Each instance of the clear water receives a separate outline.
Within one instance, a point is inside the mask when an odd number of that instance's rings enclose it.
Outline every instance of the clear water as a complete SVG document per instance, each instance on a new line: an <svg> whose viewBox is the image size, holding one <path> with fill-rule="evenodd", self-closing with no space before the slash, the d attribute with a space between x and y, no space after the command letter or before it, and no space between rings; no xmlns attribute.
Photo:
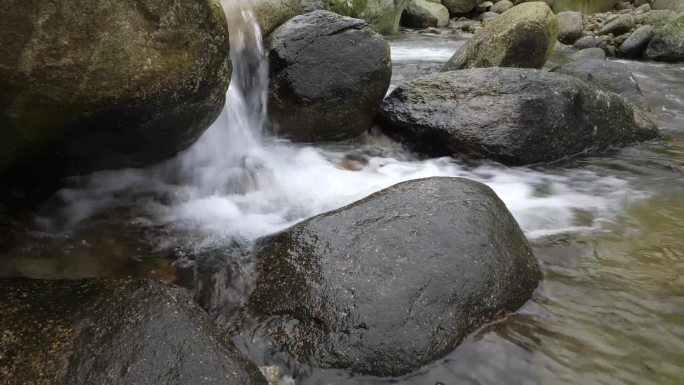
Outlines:
<svg viewBox="0 0 684 385"><path fill-rule="evenodd" d="M317 371L296 377L296 383L417 384L680 384L684 375L684 65L625 62L632 68L664 134L664 139L553 166L509 168L491 162L468 164L451 159L421 159L387 138L370 134L348 143L306 145L292 143L262 135L264 79L258 76L240 81L240 73L235 73L224 112L194 147L170 161L148 169L109 171L74 180L71 187L60 192L37 217L34 228L19 247L0 255L0 270L6 274L45 278L112 277L150 277L192 286L212 286L204 300L211 305L240 302L251 260L247 251L252 240L311 216L341 206L400 181L427 176L462 176L486 183L498 193L531 239L545 277L532 299L519 312L472 335L449 356L401 379L351 378L338 371ZM430 36L407 33L391 39L394 67L393 84L435 71L462 42L449 35ZM232 23L231 36L244 36L244 49L231 52L241 58L258 57L260 48L250 43L251 25ZM194 270L207 258L238 268L218 275ZM261 61L252 60L250 69L258 71ZM562 51L553 60L563 62Z"/></svg>

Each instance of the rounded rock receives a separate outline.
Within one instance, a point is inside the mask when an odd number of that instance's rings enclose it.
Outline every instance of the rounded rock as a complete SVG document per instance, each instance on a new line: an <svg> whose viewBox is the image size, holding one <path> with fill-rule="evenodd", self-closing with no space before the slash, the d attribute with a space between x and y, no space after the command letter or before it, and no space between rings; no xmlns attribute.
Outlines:
<svg viewBox="0 0 684 385"><path fill-rule="evenodd" d="M314 11L293 18L276 29L266 40L269 51L271 79L269 91L269 115L277 126L273 129L280 135L295 141L306 142L339 140L357 137L371 127L374 115L388 88L392 71L389 47L386 41L365 21L342 16L326 11Z"/></svg>
<svg viewBox="0 0 684 385"><path fill-rule="evenodd" d="M279 233L259 240L256 246L257 278L247 308L257 321L256 335L263 336L274 353L286 352L299 363L316 367L346 369L354 373L382 376L402 375L443 357L454 349L466 335L485 323L517 309L529 299L540 278L539 268L522 231L503 203L490 188L480 183L460 178L427 178L400 183L340 209L316 216Z"/></svg>

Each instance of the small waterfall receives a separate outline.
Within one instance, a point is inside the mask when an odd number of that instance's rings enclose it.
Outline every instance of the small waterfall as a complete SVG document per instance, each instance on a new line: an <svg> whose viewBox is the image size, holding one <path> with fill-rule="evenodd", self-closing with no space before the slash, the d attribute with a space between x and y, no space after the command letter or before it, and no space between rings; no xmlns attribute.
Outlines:
<svg viewBox="0 0 684 385"><path fill-rule="evenodd" d="M233 69L224 109L218 119L205 133L192 148L185 152L178 160L180 164L180 177L183 183L196 186L202 196L241 193L254 190L258 187L258 174L264 171L263 166L255 155L261 150L265 124L267 120L266 111L268 84L268 60L263 46L261 33L255 17L248 3L242 0L222 0L222 4L227 16L230 38L230 55Z"/></svg>

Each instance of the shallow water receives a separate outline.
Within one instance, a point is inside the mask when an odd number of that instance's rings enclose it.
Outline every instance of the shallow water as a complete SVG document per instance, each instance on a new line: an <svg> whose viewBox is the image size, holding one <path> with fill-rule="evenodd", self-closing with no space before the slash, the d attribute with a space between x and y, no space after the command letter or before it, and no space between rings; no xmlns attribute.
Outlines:
<svg viewBox="0 0 684 385"><path fill-rule="evenodd" d="M555 165L530 168L510 168L492 163L467 163L451 159L421 159L387 138L369 135L350 143L308 146L270 138L257 138L259 145L240 147L241 155L214 165L215 158L202 158L210 152L223 154L232 149L213 139L233 121L227 110L195 147L177 159L148 169L105 172L75 181L37 215L36 225L19 247L0 255L0 270L5 274L45 278L112 277L150 277L194 286L203 277L192 271L211 255L222 263L249 263L249 257L231 250L248 248L253 240L316 214L345 205L378 190L403 180L436 175L468 177L489 184L507 205L531 239L545 277L532 299L519 312L472 335L448 357L402 379L350 378L336 371L318 371L296 379L297 383L508 384L594 383L599 384L676 384L684 377L684 65L625 62L634 72L664 134L664 139L610 152L602 156L579 158ZM394 64L393 85L437 70L463 41L452 35L422 35L410 33L390 39ZM199 182L168 172L193 157L204 166ZM210 298L230 292L227 301L240 301L241 289L210 276ZM214 298L204 299L208 303L222 303ZM553 60L563 62L562 51Z"/></svg>

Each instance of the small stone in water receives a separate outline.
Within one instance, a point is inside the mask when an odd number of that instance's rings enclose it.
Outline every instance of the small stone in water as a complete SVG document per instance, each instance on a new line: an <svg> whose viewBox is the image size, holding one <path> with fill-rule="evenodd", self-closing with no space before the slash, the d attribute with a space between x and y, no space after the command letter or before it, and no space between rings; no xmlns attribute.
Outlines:
<svg viewBox="0 0 684 385"><path fill-rule="evenodd" d="M340 166L346 170L355 171L359 171L363 169L368 163L368 159L362 156L353 154L347 154L342 160Z"/></svg>

